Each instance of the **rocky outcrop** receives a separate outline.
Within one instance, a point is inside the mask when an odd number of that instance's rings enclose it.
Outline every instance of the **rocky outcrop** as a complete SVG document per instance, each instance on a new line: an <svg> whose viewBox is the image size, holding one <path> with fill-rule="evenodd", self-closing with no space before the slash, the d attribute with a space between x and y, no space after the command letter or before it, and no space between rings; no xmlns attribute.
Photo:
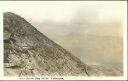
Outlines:
<svg viewBox="0 0 128 81"><path fill-rule="evenodd" d="M28 22L26 20L15 14L10 12L6 12L3 16L4 16L4 72L5 76L90 76L92 75L97 76L106 75L110 75L110 73L106 73L97 68L91 67L87 65L82 62L77 58L60 46L51 40L43 34L40 32ZM113 75L120 75L120 72L117 73Z"/></svg>

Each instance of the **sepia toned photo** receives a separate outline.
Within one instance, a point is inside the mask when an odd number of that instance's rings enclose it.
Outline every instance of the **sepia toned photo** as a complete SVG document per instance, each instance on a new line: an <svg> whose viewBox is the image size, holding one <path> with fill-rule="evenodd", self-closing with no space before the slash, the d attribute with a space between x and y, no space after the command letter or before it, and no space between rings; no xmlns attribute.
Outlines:
<svg viewBox="0 0 128 81"><path fill-rule="evenodd" d="M8 77L35 77L39 76L42 77L46 76L51 77L109 77L120 77L124 76L124 44L123 17L123 6L122 2L100 2L88 2L83 2L62 2L30 2L7 2L5 7L4 4L2 9L3 27L3 76Z"/></svg>

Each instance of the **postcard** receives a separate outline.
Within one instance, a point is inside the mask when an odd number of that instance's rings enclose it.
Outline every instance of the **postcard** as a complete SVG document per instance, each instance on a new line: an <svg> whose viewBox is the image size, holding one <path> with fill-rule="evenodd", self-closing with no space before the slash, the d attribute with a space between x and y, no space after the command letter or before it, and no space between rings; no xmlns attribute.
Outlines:
<svg viewBox="0 0 128 81"><path fill-rule="evenodd" d="M0 79L3 80L126 80L127 78L127 1L1 1L0 4L0 54Z"/></svg>

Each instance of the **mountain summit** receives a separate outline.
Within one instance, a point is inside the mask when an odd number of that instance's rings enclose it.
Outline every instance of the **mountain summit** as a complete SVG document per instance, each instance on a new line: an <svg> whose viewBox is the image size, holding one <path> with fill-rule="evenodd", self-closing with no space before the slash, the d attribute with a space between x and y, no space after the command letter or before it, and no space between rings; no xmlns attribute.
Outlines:
<svg viewBox="0 0 128 81"><path fill-rule="evenodd" d="M43 34L40 32L28 22L23 18L15 14L10 12L7 12L3 14L4 22L4 72L5 76L82 76L101 75L110 75L111 72L104 72L99 70L99 68L94 68L97 66L91 67L87 65L82 62L77 58L60 46L51 40ZM119 75L119 72L116 72L116 73L112 75Z"/></svg>

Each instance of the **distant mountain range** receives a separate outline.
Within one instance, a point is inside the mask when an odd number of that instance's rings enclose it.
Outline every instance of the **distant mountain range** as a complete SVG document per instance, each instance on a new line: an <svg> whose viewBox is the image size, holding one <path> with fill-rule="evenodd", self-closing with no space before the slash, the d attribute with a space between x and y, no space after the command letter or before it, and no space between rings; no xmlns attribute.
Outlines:
<svg viewBox="0 0 128 81"><path fill-rule="evenodd" d="M71 52L76 56L80 58L84 63L91 62L96 62L105 64L109 64L113 65L122 69L123 63L123 38L116 36L101 36L89 34L85 34L87 35L80 35L76 36L72 35L65 36L59 39L57 39L57 43L59 44Z"/></svg>

